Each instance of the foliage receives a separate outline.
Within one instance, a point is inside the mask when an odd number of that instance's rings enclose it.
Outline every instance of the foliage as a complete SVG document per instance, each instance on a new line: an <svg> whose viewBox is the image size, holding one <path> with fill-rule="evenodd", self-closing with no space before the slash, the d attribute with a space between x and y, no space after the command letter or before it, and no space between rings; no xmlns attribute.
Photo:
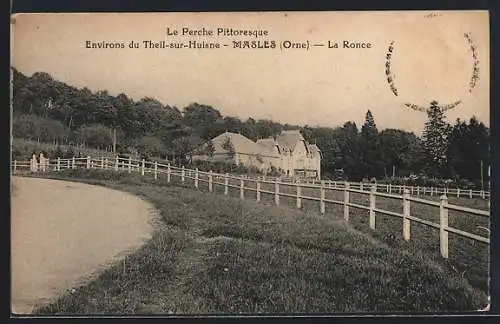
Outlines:
<svg viewBox="0 0 500 324"><path fill-rule="evenodd" d="M222 145L222 148L227 151L227 153L230 159L233 159L236 153L235 149L230 137L227 137Z"/></svg>
<svg viewBox="0 0 500 324"><path fill-rule="evenodd" d="M90 124L88 125L84 125L79 128L75 131L75 138L86 145L93 147L99 148L111 146L113 142L112 135L112 130L105 126L101 124Z"/></svg>
<svg viewBox="0 0 500 324"><path fill-rule="evenodd" d="M13 136L16 137L45 142L63 142L67 137L69 133L68 129L60 121L44 117L40 117L35 115L21 115L13 119Z"/></svg>
<svg viewBox="0 0 500 324"><path fill-rule="evenodd" d="M490 163L489 136L489 131L484 124L479 122L474 116L468 124L464 121L458 119L451 130L449 138L449 145L447 151L447 158L449 162L449 168L454 179L456 177L481 180L481 173L483 174L484 180L489 181L487 168ZM483 161L483 169L481 169L481 161Z"/></svg>
<svg viewBox="0 0 500 324"><path fill-rule="evenodd" d="M449 176L446 174L447 164L447 151L449 143L449 137L450 127L444 120L444 114L436 101L433 101L427 111L428 117L423 135L423 152L425 160L425 166L426 173L433 176L438 175L442 175Z"/></svg>
<svg viewBox="0 0 500 324"><path fill-rule="evenodd" d="M317 127L282 124L271 120L249 118L245 120L230 116L223 116L215 107L199 103L192 103L181 109L162 103L155 98L147 97L135 101L123 93L113 95L104 90L92 92L88 88L78 89L54 79L47 73L39 72L27 77L13 68L13 134L15 138L51 143L85 145L90 148L110 147L112 130L117 130L117 154L136 154L151 158L167 158L174 163L187 163L187 156L209 140L227 131L241 134L253 140L272 137L287 129L300 129L306 140L317 145L322 152L321 167L323 178L333 178L341 168L349 180L358 181L375 177L379 179L392 175L393 168L397 177L424 173L430 177L454 179L459 178L477 182L483 177L487 184L487 171L490 164L489 129L473 117L468 124L462 121L451 127L444 120L443 110L434 101L428 110L429 117L423 136L398 129L377 129L374 116L368 111L361 129L351 120L338 127ZM230 157L234 157L234 146L226 144ZM210 154L211 148L209 143L206 148ZM479 169L483 160L483 170Z"/></svg>
<svg viewBox="0 0 500 324"><path fill-rule="evenodd" d="M369 109L366 114L365 121L361 129L360 140L360 164L361 172L364 177L379 177L383 174L382 169L383 171L382 161L380 151L380 141L378 131L372 114Z"/></svg>

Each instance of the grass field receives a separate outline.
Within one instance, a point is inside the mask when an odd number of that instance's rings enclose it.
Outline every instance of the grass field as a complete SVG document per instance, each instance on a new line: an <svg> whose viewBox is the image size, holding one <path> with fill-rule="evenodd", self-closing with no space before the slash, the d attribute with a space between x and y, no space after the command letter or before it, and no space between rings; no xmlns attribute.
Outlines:
<svg viewBox="0 0 500 324"><path fill-rule="evenodd" d="M461 310L473 311L483 307L487 304L488 250L486 245L455 238L450 233L450 257L447 261L440 257L437 231L412 225L412 238L408 243L401 239L402 227L399 219L377 216L377 228L374 232L368 229L366 211L351 210L350 225L342 219L341 206L327 206L325 215L319 215L319 202L303 202L303 209L296 210L294 198L280 198L280 206L273 206L273 195L262 194L261 203L256 203L248 191L246 200L239 199L239 189L231 189L227 197L223 195L223 187L214 185L214 193L207 193L207 183L201 182L199 190L166 184L164 174L155 182L150 175L143 178L136 174L80 170L76 169L51 175L52 177L74 179L127 191L143 197L155 204L161 215L152 240L123 261L105 271L93 282L61 297L52 304L38 309L40 313L130 314L175 313L249 313L430 312ZM475 217L450 213L450 223L462 229L477 227ZM411 210L414 215L432 220L437 211L414 205ZM400 203L380 200L376 202L379 208L401 210ZM361 203L365 199L351 194L352 200ZM482 201L468 200L482 208ZM185 186L192 186L192 180L186 180ZM178 184L179 178L173 177L173 182Z"/></svg>

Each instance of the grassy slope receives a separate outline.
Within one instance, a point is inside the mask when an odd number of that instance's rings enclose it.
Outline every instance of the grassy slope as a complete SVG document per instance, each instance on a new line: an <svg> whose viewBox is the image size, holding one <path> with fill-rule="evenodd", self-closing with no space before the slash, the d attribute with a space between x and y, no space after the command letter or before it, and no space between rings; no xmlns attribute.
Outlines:
<svg viewBox="0 0 500 324"><path fill-rule="evenodd" d="M144 197L157 205L161 219L151 241L120 263L103 272L95 281L61 297L52 304L38 309L42 313L214 313L238 313L259 312L274 313L434 311L474 310L485 306L486 296L482 289L474 288L461 276L444 263L408 244L389 244L383 239L358 231L340 219L330 216L323 217L314 212L294 209L284 206L274 207L232 197L237 191L231 193L230 197L166 185L152 185L135 176L112 173L98 173L75 170L57 177L104 178L90 182L127 191Z"/></svg>

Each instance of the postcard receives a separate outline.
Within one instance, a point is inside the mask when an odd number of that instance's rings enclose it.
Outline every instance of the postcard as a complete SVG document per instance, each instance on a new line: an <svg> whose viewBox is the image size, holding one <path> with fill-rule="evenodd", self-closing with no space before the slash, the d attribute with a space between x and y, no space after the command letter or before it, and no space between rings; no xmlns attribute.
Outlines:
<svg viewBox="0 0 500 324"><path fill-rule="evenodd" d="M490 156L489 16L487 11L396 11L123 13L71 13L15 14L11 16L11 200L11 309L13 316L36 315L130 316L157 315L172 317L200 315L233 316L407 314L488 312L490 303Z"/></svg>

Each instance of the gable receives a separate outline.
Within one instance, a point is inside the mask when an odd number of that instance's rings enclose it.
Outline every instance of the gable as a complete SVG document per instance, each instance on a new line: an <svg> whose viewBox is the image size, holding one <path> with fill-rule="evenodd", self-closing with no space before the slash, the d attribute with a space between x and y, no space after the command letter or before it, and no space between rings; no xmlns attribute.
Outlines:
<svg viewBox="0 0 500 324"><path fill-rule="evenodd" d="M306 144L305 141L299 141L299 143L298 141L293 149L292 147L292 151L294 156L305 155L309 152Z"/></svg>

